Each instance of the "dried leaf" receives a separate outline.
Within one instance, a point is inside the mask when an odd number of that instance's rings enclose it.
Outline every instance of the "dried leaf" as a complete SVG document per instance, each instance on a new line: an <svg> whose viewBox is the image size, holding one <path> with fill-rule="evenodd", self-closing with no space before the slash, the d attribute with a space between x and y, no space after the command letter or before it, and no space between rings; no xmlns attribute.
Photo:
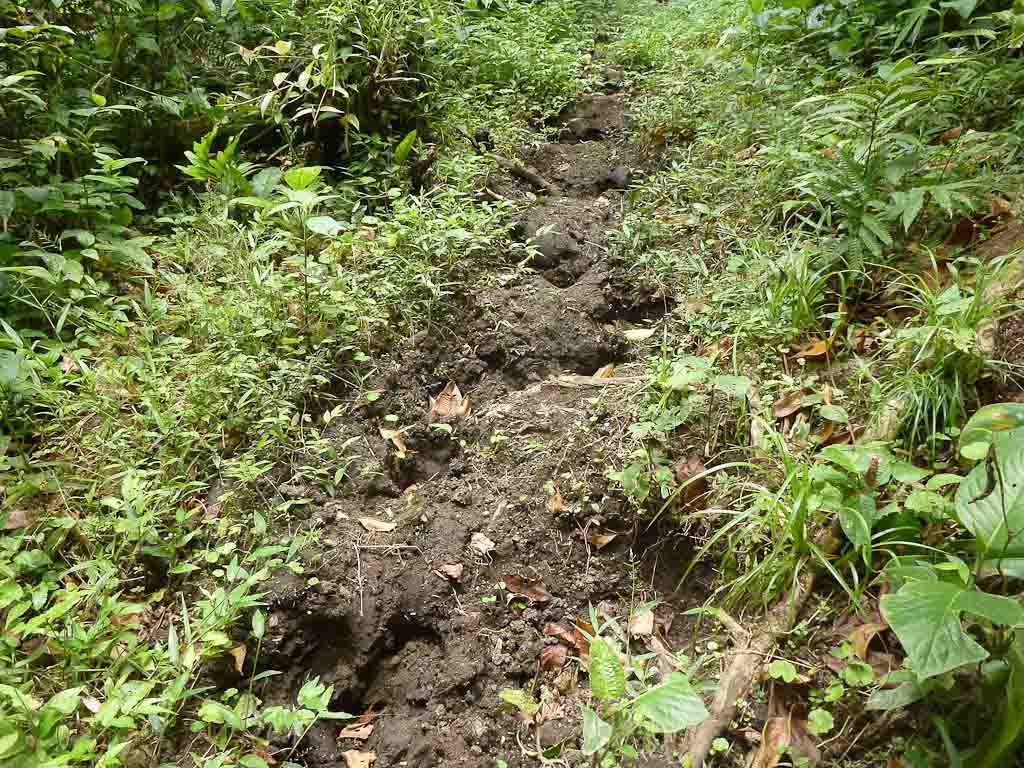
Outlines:
<svg viewBox="0 0 1024 768"><path fill-rule="evenodd" d="M471 536L470 545L469 545L472 550L482 556L485 556L495 548L495 543L482 533L476 532Z"/></svg>
<svg viewBox="0 0 1024 768"><path fill-rule="evenodd" d="M543 629L543 635L557 638L571 647L576 647L576 640L573 628L569 628L560 622L548 622Z"/></svg>
<svg viewBox="0 0 1024 768"><path fill-rule="evenodd" d="M636 328L624 331L623 336L630 341L642 341L651 337L657 330L653 328Z"/></svg>
<svg viewBox="0 0 1024 768"><path fill-rule="evenodd" d="M947 130L940 135L937 140L937 143L944 144L955 141L961 137L964 131L963 126L956 126Z"/></svg>
<svg viewBox="0 0 1024 768"><path fill-rule="evenodd" d="M594 532L588 535L588 540L589 544L599 550L601 550L613 541L618 535L617 533L603 532Z"/></svg>
<svg viewBox="0 0 1024 768"><path fill-rule="evenodd" d="M534 720L535 724L539 725L544 722L562 719L564 714L560 700L556 698L548 698L544 697L541 702L539 712L535 715Z"/></svg>
<svg viewBox="0 0 1024 768"><path fill-rule="evenodd" d="M79 370L79 367L75 360L69 356L66 355L62 357L61 368L64 373L71 373Z"/></svg>
<svg viewBox="0 0 1024 768"><path fill-rule="evenodd" d="M532 602L546 602L550 600L550 596L542 579L528 579L515 575L507 575L503 577L503 582L509 593L526 599Z"/></svg>
<svg viewBox="0 0 1024 768"><path fill-rule="evenodd" d="M28 525L28 516L27 511L23 508L12 508L7 511L7 519L3 526L3 530L14 530L22 528Z"/></svg>
<svg viewBox="0 0 1024 768"><path fill-rule="evenodd" d="M541 672L550 669L560 670L565 664L568 658L568 650L565 645L557 644L545 646L540 655L539 665Z"/></svg>
<svg viewBox="0 0 1024 768"><path fill-rule="evenodd" d="M827 355L828 351L828 345L826 341L818 339L807 344L796 352L796 357L800 358L821 357Z"/></svg>
<svg viewBox="0 0 1024 768"><path fill-rule="evenodd" d="M236 646L229 651L229 655L234 659L234 666L238 674L243 674L244 664L247 653L247 646L243 643Z"/></svg>
<svg viewBox="0 0 1024 768"><path fill-rule="evenodd" d="M707 477L702 475L707 469L700 457L695 455L691 455L677 462L672 467L675 480L682 489L676 497L675 501L676 505L693 511L707 493L709 488Z"/></svg>
<svg viewBox="0 0 1024 768"><path fill-rule="evenodd" d="M346 768L371 768L376 761L377 757L375 752L365 752L354 750L348 750L342 753Z"/></svg>
<svg viewBox="0 0 1024 768"><path fill-rule="evenodd" d="M396 454L399 459L405 459L409 452L404 440L401 430L393 430L382 427L378 430L382 438L392 443L396 450Z"/></svg>
<svg viewBox="0 0 1024 768"><path fill-rule="evenodd" d="M992 216L998 218L1010 218L1014 217L1014 212L1011 204L1007 199L994 195L990 199L990 211Z"/></svg>
<svg viewBox="0 0 1024 768"><path fill-rule="evenodd" d="M449 382L437 398L429 398L431 415L442 418L449 417L461 418L469 414L471 405L469 399L464 397L454 380Z"/></svg>
<svg viewBox="0 0 1024 768"><path fill-rule="evenodd" d="M787 717L773 717L766 721L762 734L761 744L750 768L775 768L781 760L783 750L789 747L792 741L791 726L791 719Z"/></svg>
<svg viewBox="0 0 1024 768"><path fill-rule="evenodd" d="M397 527L396 523L378 520L371 518L365 517L359 519L360 524L368 531L375 532L391 532Z"/></svg>
<svg viewBox="0 0 1024 768"><path fill-rule="evenodd" d="M464 570L463 564L459 563L457 564L446 564L441 566L442 573L448 578L457 582L461 580Z"/></svg>
<svg viewBox="0 0 1024 768"><path fill-rule="evenodd" d="M888 625L884 623L865 623L857 627L850 636L850 641L856 655L863 660L867 660L868 650L870 644L873 638L879 633L887 629Z"/></svg>
<svg viewBox="0 0 1024 768"><path fill-rule="evenodd" d="M547 508L552 514L557 514L566 511L568 508L558 489L555 487L553 495L548 499Z"/></svg>
<svg viewBox="0 0 1024 768"><path fill-rule="evenodd" d="M94 697L88 696L87 697L83 697L82 702L88 711L94 714L98 713L102 705L100 701Z"/></svg>
<svg viewBox="0 0 1024 768"><path fill-rule="evenodd" d="M375 724L371 722L365 723L357 723L348 725L340 731L338 738L349 738L364 741L372 734Z"/></svg>
<svg viewBox="0 0 1024 768"><path fill-rule="evenodd" d="M803 407L803 402L804 396L802 392L795 392L780 397L773 405L773 414L776 419L782 419L795 413Z"/></svg>
<svg viewBox="0 0 1024 768"><path fill-rule="evenodd" d="M614 365L605 365L597 370L593 375L593 379L606 379L613 378L616 370Z"/></svg>
<svg viewBox="0 0 1024 768"><path fill-rule="evenodd" d="M633 637L647 637L653 634L655 622L654 612L650 610L646 610L633 614L630 618L628 625L629 634Z"/></svg>

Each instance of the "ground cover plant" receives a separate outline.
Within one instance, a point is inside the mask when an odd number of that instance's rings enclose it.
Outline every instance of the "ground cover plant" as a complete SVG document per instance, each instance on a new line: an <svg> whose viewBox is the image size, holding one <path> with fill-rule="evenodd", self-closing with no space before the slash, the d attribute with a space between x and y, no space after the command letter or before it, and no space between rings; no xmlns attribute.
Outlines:
<svg viewBox="0 0 1024 768"><path fill-rule="evenodd" d="M0 623L0 766L374 766L676 765L1005 766L1019 759L1024 668L1020 480L1024 433L1019 342L1024 11L1019 2L608 2L604 0L229 0L219 3L0 3Z"/></svg>

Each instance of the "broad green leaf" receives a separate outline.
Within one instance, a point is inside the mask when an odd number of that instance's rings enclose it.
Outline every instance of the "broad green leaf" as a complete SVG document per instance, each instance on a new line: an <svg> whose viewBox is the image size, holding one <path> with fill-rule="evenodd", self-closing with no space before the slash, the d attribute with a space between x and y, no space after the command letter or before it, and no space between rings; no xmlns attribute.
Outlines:
<svg viewBox="0 0 1024 768"><path fill-rule="evenodd" d="M284 182L293 190L304 190L310 186L320 175L322 168L317 166L301 166L291 169L284 173Z"/></svg>
<svg viewBox="0 0 1024 768"><path fill-rule="evenodd" d="M610 701L620 699L625 694L625 674L623 666L614 648L603 638L595 637L590 646L589 671L591 689L595 699L602 701Z"/></svg>
<svg viewBox="0 0 1024 768"><path fill-rule="evenodd" d="M960 436L959 443L962 454L967 446L977 443L983 443L987 446L991 443L995 433L1013 430L1024 426L1024 404L1014 403L1002 403L985 406L978 410L966 424ZM969 456L968 458L981 458Z"/></svg>
<svg viewBox="0 0 1024 768"><path fill-rule="evenodd" d="M306 219L305 223L307 228L311 231L325 237L335 237L342 228L342 224L332 217L328 216L316 216Z"/></svg>
<svg viewBox="0 0 1024 768"><path fill-rule="evenodd" d="M412 130L406 135L395 150L394 159L395 164L399 165L403 164L408 157L416 141L418 134L416 130Z"/></svg>
<svg viewBox="0 0 1024 768"><path fill-rule="evenodd" d="M962 19L968 19L974 12L978 4L978 0L947 0L940 3L941 7L955 9Z"/></svg>
<svg viewBox="0 0 1024 768"><path fill-rule="evenodd" d="M825 404L819 407L819 415L824 419L835 422L844 423L849 422L849 416L846 410L839 405Z"/></svg>
<svg viewBox="0 0 1024 768"><path fill-rule="evenodd" d="M894 688L879 688L870 695L866 704L866 709L870 711L887 711L907 706L923 699L930 689L915 682L911 681L902 683Z"/></svg>
<svg viewBox="0 0 1024 768"><path fill-rule="evenodd" d="M737 398L741 398L745 396L751 385L751 381L746 376L722 375L714 378L711 383L714 388L719 391Z"/></svg>
<svg viewBox="0 0 1024 768"><path fill-rule="evenodd" d="M612 725L602 720L596 712L588 707L583 706L583 741L582 750L585 755L593 755L604 747L611 738L613 730Z"/></svg>
<svg viewBox="0 0 1024 768"><path fill-rule="evenodd" d="M1006 657L1011 672L1006 687L1006 699L999 713L979 743L971 750L964 763L974 768L999 768L1011 764L1019 742L1019 736L1024 730L1024 633L1018 629Z"/></svg>
<svg viewBox="0 0 1024 768"><path fill-rule="evenodd" d="M687 677L682 673L676 672L668 675L662 683L648 690L632 701L633 710L642 715L654 726L654 730L664 733L671 733L697 725L705 720L709 715L701 697L692 687ZM593 659L593 645L590 651Z"/></svg>
<svg viewBox="0 0 1024 768"><path fill-rule="evenodd" d="M797 671L795 666L790 661L783 659L777 659L768 665L768 674L773 678L781 680L788 683L794 681L797 676Z"/></svg>
<svg viewBox="0 0 1024 768"><path fill-rule="evenodd" d="M923 680L987 658L988 652L964 631L960 619L961 607L960 602L967 590L952 584L936 581L915 581L904 585L897 593L883 596L881 600L881 608L884 617L899 639L919 679Z"/></svg>
<svg viewBox="0 0 1024 768"><path fill-rule="evenodd" d="M539 710L539 706L528 692L521 689L513 688L505 688L500 691L499 698L506 703L511 705L524 715L533 715Z"/></svg>
<svg viewBox="0 0 1024 768"><path fill-rule="evenodd" d="M0 761L5 761L17 755L23 751L25 747L24 738L19 730L12 723L0 721ZM24 763L25 765L36 764L35 759Z"/></svg>
<svg viewBox="0 0 1024 768"><path fill-rule="evenodd" d="M956 496L956 508L959 519L976 537L981 555L984 559L994 559L1024 553L1021 537L1024 532L1024 484L1019 479L1024 476L1024 428L1016 430L992 433L993 439L994 459L977 465L960 484Z"/></svg>
<svg viewBox="0 0 1024 768"><path fill-rule="evenodd" d="M822 735L827 733L833 729L834 725L834 719L831 713L826 710L819 708L815 708L808 713L807 720L809 726L809 730L816 735Z"/></svg>
<svg viewBox="0 0 1024 768"><path fill-rule="evenodd" d="M54 709L64 715L68 715L75 711L80 700L81 688L70 688L56 694L47 701L46 708Z"/></svg>

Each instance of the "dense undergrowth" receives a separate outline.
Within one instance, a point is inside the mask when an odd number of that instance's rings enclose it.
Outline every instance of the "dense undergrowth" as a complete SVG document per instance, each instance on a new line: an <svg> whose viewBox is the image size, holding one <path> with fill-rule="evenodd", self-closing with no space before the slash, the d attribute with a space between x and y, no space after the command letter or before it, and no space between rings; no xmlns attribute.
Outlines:
<svg viewBox="0 0 1024 768"><path fill-rule="evenodd" d="M519 256L503 222L510 203L467 204L467 182L494 167L463 142L490 113L503 116L493 141L504 148L528 130L526 118L555 111L581 91L575 68L594 20L608 9L583 3L462 3L426 0L382 0L371 2L177 4L118 2L101 14L84 4L0 5L0 282L2 422L0 448L5 534L0 540L0 765L156 765L190 728L196 764L262 766L274 763L256 732L303 733L327 712L331 691L311 680L291 708L257 706L251 690L207 701L204 669L235 646L229 633L243 617L262 638L261 585L276 568L304 571L298 555L307 536L288 534L291 503L234 503L232 490L206 504L210 481L253 482L281 460L337 450L318 436L336 413L332 392L361 390L377 353L395 339L445 322L452 286L479 279L496 254ZM344 481L344 471L322 479L331 488Z"/></svg>
<svg viewBox="0 0 1024 768"><path fill-rule="evenodd" d="M1022 448L1018 404L1021 363L998 328L1019 313L1019 252L1024 240L1015 221L1021 181L1022 8L1007 3L920 3L776 4L751 1L662 8L610 46L611 56L631 69L640 96L635 107L637 139L653 150L664 148L667 164L634 193L635 206L618 236L618 250L651 280L675 291L681 307L668 335L655 334L648 399L641 410L632 462L612 476L642 511L679 517L704 543L697 554L716 564L720 585L710 605L730 609L796 599L804 572L819 569L829 583L812 621L793 628L798 633L848 622L873 636L891 630L901 647L899 669L871 668L869 649L833 648L833 671L820 669L820 651L797 641L777 651L816 673L795 682L788 673L775 681L799 701L787 714L824 739L840 731L840 713L909 709L913 730L857 765L1010 765L1021 735L1018 535L1024 526L1016 479ZM796 765L809 758L795 737L779 745ZM824 596L844 593L849 612Z"/></svg>
<svg viewBox="0 0 1024 768"><path fill-rule="evenodd" d="M697 3L617 7L585 2L398 0L225 3L114 3L101 15L77 2L34 7L0 2L0 385L3 395L0 461L6 534L0 540L0 765L151 765L165 757L169 739L191 732L195 764L267 766L266 728L300 736L328 712L331 693L313 679L291 707L260 707L251 689L206 698L204 671L238 649L231 632L244 618L259 655L261 583L282 566L302 574L303 534L283 539L297 506L207 493L213 478L252 483L279 463L296 468L337 448L321 438L342 389L378 396L364 385L376 354L400 337L447 322L446 301L459 285L488 280L493 258L530 257L507 233L508 202L468 202L468 183L494 166L464 141L482 128L509 154L587 86L579 67L598 30L620 29L603 54L625 68L632 92L633 135L657 167L632 193L632 211L613 234L616 255L673 296L679 309L651 340L650 385L634 426L635 454L611 476L641 514L687 525L721 576L714 603L730 610L776 602L810 567L824 571L835 594L894 633L907 662L884 679L844 647L842 671L815 679L795 717L824 737L844 710L914 708L917 728L897 745L905 765L1009 765L1022 728L1021 547L1024 513L1015 481L1024 453L1016 406L982 407L1017 396L1020 362L998 343L998 326L1018 310L1016 248L985 248L991 232L1012 223L1021 186L1024 7L999 2ZM616 765L630 739L609 730L603 764ZM822 534L838 519L843 543L830 548ZM769 674L791 684L791 665L774 664ZM345 472L316 480L331 489Z"/></svg>

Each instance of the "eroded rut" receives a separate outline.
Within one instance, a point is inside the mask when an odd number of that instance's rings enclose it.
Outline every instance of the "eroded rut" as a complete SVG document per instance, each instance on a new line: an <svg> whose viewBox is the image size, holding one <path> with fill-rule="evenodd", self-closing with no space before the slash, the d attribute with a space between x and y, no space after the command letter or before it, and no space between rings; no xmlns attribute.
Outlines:
<svg viewBox="0 0 1024 768"><path fill-rule="evenodd" d="M673 591L688 553L663 540L652 553L619 497L609 491L605 473L618 465L627 417L624 386L580 382L628 355L613 321L655 317L669 309L669 300L630 282L625 271L609 263L606 234L626 204L625 190L639 163L624 136L627 117L623 93L591 95L562 113L560 139L523 159L557 187L515 224L516 235L537 241L536 273L507 286L467 294L458 337L415 337L397 350L376 388L385 394L334 426L330 435L350 478L342 498L326 499L306 487L287 486L285 495L310 497L325 528L319 583L307 587L307 576L279 576L269 589L270 615L260 668L280 670L261 693L266 704L290 703L303 682L314 674L335 687L334 708L367 717L375 725L367 738L339 738L343 724L330 721L314 725L296 753L307 766L342 766L347 749L376 753L376 766L486 766L531 764L523 751L558 745L568 765L588 763L579 752L580 704L588 695L571 652L555 667L539 662L545 646L559 643L545 629L556 623L571 627L593 605L626 614L631 601ZM552 703L546 723L526 729L500 701L501 688L530 686ZM471 401L471 414L446 420L430 413L427 402L453 380ZM495 587L509 576L538 581L543 591L532 601ZM672 626L668 610L659 626L669 644L681 644L685 629L679 618ZM361 518L383 522L388 531L367 532ZM398 443L382 430L403 428ZM629 563L641 563L633 581ZM521 182L501 180L506 189Z"/></svg>

